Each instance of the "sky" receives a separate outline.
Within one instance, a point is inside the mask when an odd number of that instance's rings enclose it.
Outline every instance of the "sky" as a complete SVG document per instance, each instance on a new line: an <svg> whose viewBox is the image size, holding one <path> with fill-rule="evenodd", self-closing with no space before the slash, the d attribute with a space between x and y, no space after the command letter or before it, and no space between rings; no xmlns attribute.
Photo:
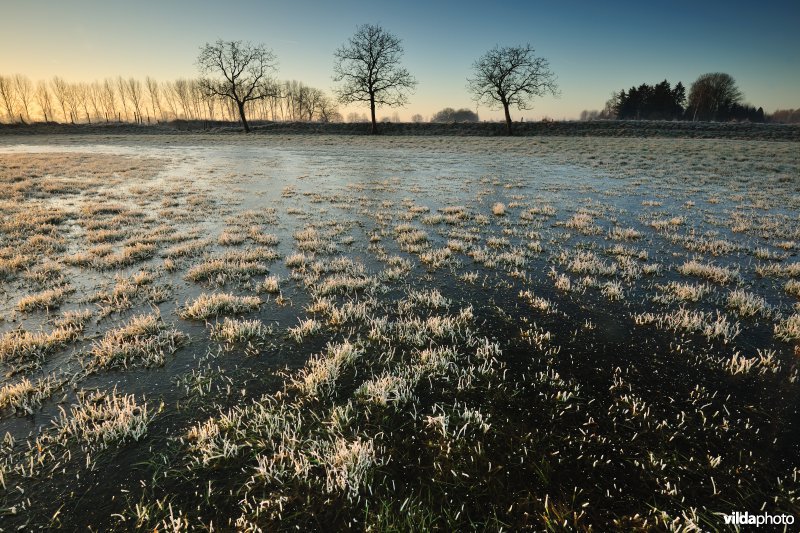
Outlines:
<svg viewBox="0 0 800 533"><path fill-rule="evenodd" d="M333 53L363 23L379 24L403 40L405 51L403 63L419 82L407 108L397 110L403 120L418 112L427 118L444 107L476 109L465 87L473 62L490 48L530 43L556 74L561 94L537 99L533 110L511 112L514 120L575 119L583 109L601 109L613 91L665 79L690 85L701 73L725 71L736 79L748 103L771 110L800 107L800 1L738 2L734 0L652 2L536 1L354 1L143 0L124 2L116 0L2 0L0 11L0 74L24 74L35 80L59 76L74 82L121 76L165 80L197 76L196 61L200 45L220 39L265 43L279 58L275 78L298 81L331 92ZM500 118L501 113L482 106L477 110L482 119ZM384 108L377 115L389 116L396 110ZM343 112L367 110L348 106Z"/></svg>

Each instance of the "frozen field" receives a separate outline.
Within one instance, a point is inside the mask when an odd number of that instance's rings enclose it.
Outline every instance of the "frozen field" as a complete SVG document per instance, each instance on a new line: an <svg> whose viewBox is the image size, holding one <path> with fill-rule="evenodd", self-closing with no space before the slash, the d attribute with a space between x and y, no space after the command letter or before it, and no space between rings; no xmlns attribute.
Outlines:
<svg viewBox="0 0 800 533"><path fill-rule="evenodd" d="M800 258L800 151L796 142L673 139L254 136L108 136L0 137L0 528L205 529L488 529L725 529L721 514L739 511L800 514Z"/></svg>

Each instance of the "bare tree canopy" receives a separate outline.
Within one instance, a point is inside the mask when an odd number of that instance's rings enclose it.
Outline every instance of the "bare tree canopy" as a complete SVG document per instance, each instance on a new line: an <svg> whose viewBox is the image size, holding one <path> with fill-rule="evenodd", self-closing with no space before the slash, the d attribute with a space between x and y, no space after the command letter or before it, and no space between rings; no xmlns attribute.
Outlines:
<svg viewBox="0 0 800 533"><path fill-rule="evenodd" d="M203 76L201 80L201 89L207 97L216 96L232 100L237 106L245 132L250 131L245 114L245 105L249 102L270 97L274 86L271 82L269 75L275 68L276 59L272 51L261 44L255 45L240 41L225 41L219 40L212 44L206 43L201 49L197 62L199 69Z"/></svg>
<svg viewBox="0 0 800 533"><path fill-rule="evenodd" d="M340 84L335 90L338 100L343 104L365 102L369 104L371 113L372 133L377 133L375 109L382 106L401 107L407 104L409 93L413 92L417 82L400 63L403 52L402 41L379 26L366 24L358 27L356 32L347 42L335 52L334 81Z"/></svg>
<svg viewBox="0 0 800 533"><path fill-rule="evenodd" d="M551 94L557 97L558 91L555 75L551 72L548 60L534 55L534 49L528 44L524 46L506 47L495 47L480 58L473 65L473 77L468 79L468 89L477 103L483 103L493 108L500 108L504 109L508 135L512 133L512 123L509 110L512 105L521 110L532 109L532 98Z"/></svg>
<svg viewBox="0 0 800 533"><path fill-rule="evenodd" d="M719 118L720 113L740 103L743 97L741 92L736 85L734 78L727 73L703 73L691 86L688 98L688 107L692 114L692 120L715 120Z"/></svg>
<svg viewBox="0 0 800 533"><path fill-rule="evenodd" d="M13 79L10 77L0 75L0 102L8 118L9 122L14 122L16 105L15 91L14 90Z"/></svg>

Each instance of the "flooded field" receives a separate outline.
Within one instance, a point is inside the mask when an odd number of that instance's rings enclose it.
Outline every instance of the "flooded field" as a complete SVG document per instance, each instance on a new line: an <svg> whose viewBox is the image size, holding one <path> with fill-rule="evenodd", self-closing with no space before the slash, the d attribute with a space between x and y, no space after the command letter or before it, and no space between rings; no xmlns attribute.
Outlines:
<svg viewBox="0 0 800 533"><path fill-rule="evenodd" d="M465 530L725 530L722 514L738 511L800 514L800 388L800 151L796 142L673 139L254 136L97 136L0 138L0 528L272 530L276 529Z"/></svg>

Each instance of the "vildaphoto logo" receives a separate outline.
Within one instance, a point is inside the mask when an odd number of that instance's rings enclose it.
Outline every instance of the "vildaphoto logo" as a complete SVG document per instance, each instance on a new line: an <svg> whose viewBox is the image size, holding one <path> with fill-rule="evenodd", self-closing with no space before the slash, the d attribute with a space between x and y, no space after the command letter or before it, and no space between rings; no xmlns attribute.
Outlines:
<svg viewBox="0 0 800 533"><path fill-rule="evenodd" d="M724 516L725 525L754 525L757 527L764 525L794 525L795 519L793 515L785 514L771 514L767 513L757 514L751 514L747 512L734 512Z"/></svg>

